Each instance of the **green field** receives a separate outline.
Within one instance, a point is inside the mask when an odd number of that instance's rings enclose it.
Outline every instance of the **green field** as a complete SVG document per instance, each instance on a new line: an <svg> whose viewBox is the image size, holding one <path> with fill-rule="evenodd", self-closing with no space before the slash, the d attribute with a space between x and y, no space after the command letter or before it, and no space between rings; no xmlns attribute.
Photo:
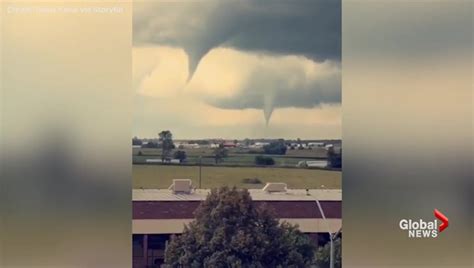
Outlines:
<svg viewBox="0 0 474 268"><path fill-rule="evenodd" d="M201 176L201 188L213 188L223 186L235 186L241 188L261 188L267 182L283 182L287 183L289 188L298 188L302 189L313 188L322 188L322 184L325 188L334 189L341 189L341 171L335 171L312 169L256 167L235 167L203 166ZM199 166L161 165L133 165L133 188L168 188L172 183L172 179L191 179L196 187L199 185ZM257 177L263 184L246 184L241 181L244 179L252 179Z"/></svg>
<svg viewBox="0 0 474 268"><path fill-rule="evenodd" d="M287 150L286 155L266 155L274 159L276 167L294 167L301 161L308 161L326 158L326 150L320 148L312 150ZM261 153L249 153L248 149L231 148L229 150L228 157L224 158L223 161L220 165L238 166L255 166L255 157L258 155L265 155L262 150ZM186 162L187 164L198 165L200 161L204 165L215 165L214 150L209 148L202 148L200 149L180 149L186 152L187 157ZM146 163L146 159L161 159L161 149L141 148L141 149L133 148L133 164L142 164Z"/></svg>
<svg viewBox="0 0 474 268"><path fill-rule="evenodd" d="M326 158L327 151L323 148L315 148L312 150L287 150L285 156L290 157L296 157L319 158ZM199 148L195 149L177 149L173 150L180 150L185 151L188 157L197 156L213 156L214 149L208 148ZM264 154L263 149L249 149L233 148L229 148L229 156L246 154L252 155ZM161 156L161 149L149 148L133 148L132 152L135 157L140 151L144 156ZM248 151L255 151L255 153L251 154Z"/></svg>

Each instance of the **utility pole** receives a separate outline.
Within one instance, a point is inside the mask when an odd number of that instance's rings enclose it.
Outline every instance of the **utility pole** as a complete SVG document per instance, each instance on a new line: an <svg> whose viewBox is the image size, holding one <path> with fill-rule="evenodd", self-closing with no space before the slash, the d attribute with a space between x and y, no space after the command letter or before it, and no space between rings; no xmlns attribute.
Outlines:
<svg viewBox="0 0 474 268"><path fill-rule="evenodd" d="M201 190L201 177L202 171L201 173L202 165L202 157L200 154L199 159L199 187Z"/></svg>
<svg viewBox="0 0 474 268"><path fill-rule="evenodd" d="M316 202L321 215L327 227L330 240L330 268L334 268L334 245L333 241L334 239L333 235L334 235L331 231L329 227L329 224L325 216L324 212L320 203L318 199L316 197Z"/></svg>

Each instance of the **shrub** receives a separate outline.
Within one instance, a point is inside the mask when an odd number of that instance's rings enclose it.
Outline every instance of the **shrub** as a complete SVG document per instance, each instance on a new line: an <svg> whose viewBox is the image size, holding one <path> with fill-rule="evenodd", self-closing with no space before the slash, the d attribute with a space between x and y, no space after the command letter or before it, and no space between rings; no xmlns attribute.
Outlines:
<svg viewBox="0 0 474 268"><path fill-rule="evenodd" d="M332 148L332 147L328 149L327 156L329 164L330 167L335 168L341 168L342 166L342 151L341 149L339 153L336 152L334 148Z"/></svg>
<svg viewBox="0 0 474 268"><path fill-rule="evenodd" d="M256 156L255 159L255 164L258 165L274 165L275 163L274 159L270 157L264 156Z"/></svg>
<svg viewBox="0 0 474 268"><path fill-rule="evenodd" d="M284 142L285 141L275 141L277 142L272 142L269 144L263 147L265 154L273 154L282 155L286 154L287 147L286 146Z"/></svg>
<svg viewBox="0 0 474 268"><path fill-rule="evenodd" d="M179 159L181 164L183 162L186 160L187 156L185 151L184 151L179 150L174 152L174 157L175 159Z"/></svg>
<svg viewBox="0 0 474 268"><path fill-rule="evenodd" d="M251 154L260 154L263 152L259 150L254 150L252 149L250 150L246 153Z"/></svg>
<svg viewBox="0 0 474 268"><path fill-rule="evenodd" d="M256 178L246 178L242 180L243 183L248 184L262 184L262 181L260 179Z"/></svg>

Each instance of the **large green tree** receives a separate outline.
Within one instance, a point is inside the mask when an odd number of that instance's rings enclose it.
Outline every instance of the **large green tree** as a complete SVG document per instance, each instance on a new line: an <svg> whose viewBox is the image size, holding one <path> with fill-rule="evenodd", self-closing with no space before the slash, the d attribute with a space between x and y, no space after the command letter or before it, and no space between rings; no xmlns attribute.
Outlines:
<svg viewBox="0 0 474 268"><path fill-rule="evenodd" d="M173 137L172 133L168 130L164 130L159 133L159 139L161 143L162 153L162 159L163 163L167 158L168 160L171 153L171 152L175 147L174 143L173 142Z"/></svg>
<svg viewBox="0 0 474 268"><path fill-rule="evenodd" d="M205 201L201 203L195 214L195 220L188 225L180 236L173 236L166 249L165 260L170 267L288 267L308 267L313 260L315 247L308 237L299 231L297 227L286 223L280 223L274 216L273 212L266 207L257 205L252 200L247 190L240 190L225 187L212 190Z"/></svg>
<svg viewBox="0 0 474 268"><path fill-rule="evenodd" d="M223 146L223 144L221 144L216 148L214 150L214 154L215 164L217 164L223 161L224 158L228 156L228 149Z"/></svg>

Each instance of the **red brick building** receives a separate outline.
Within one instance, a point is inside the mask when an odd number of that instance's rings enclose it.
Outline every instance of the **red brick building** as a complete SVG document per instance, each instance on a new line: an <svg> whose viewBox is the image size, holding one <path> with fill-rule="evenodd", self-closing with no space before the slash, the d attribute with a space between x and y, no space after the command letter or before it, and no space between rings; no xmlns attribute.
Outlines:
<svg viewBox="0 0 474 268"><path fill-rule="evenodd" d="M146 189L146 190L133 190L133 267L159 267L163 262L165 248L171 235L181 233L185 224L193 220L193 212L206 197L210 190L198 189L188 193L175 193L171 190ZM342 212L341 203L342 192L338 190L301 190L293 189L277 192L267 192L260 189L249 190L252 200L259 204L265 204L274 209L277 216L280 220L299 225L299 229L310 236L317 243L328 239L328 232L336 232L342 228L341 214ZM324 221L316 203L316 199L320 201L321 206L326 217L326 221Z"/></svg>

